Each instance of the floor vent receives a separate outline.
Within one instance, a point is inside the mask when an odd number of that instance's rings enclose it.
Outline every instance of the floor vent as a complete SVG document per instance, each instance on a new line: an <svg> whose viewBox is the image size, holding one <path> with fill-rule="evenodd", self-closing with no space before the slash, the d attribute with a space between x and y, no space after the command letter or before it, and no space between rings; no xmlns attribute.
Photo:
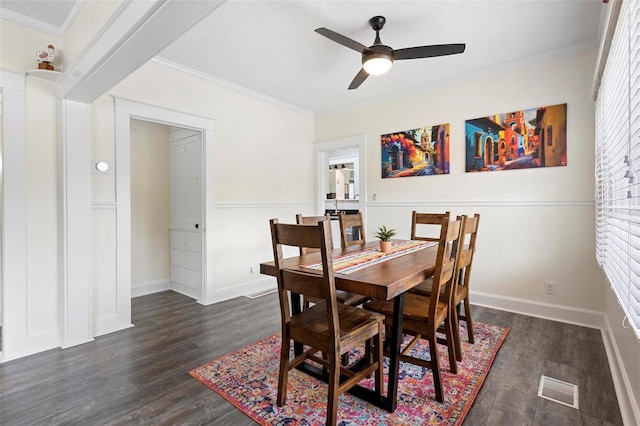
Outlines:
<svg viewBox="0 0 640 426"><path fill-rule="evenodd" d="M273 293L277 291L277 288L273 288L275 289L269 289L256 293L249 295L247 295L245 296L251 299L254 299Z"/></svg>
<svg viewBox="0 0 640 426"><path fill-rule="evenodd" d="M541 378L538 392L538 396L573 408L578 409L578 386L574 384L568 383L560 380L545 376L541 376Z"/></svg>

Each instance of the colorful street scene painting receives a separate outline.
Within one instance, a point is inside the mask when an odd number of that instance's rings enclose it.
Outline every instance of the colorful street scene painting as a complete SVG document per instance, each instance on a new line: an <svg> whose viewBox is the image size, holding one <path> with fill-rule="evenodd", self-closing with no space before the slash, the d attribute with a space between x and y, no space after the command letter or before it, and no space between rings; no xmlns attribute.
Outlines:
<svg viewBox="0 0 640 426"><path fill-rule="evenodd" d="M567 145L566 122L567 103L557 105L535 108L473 119L465 121L466 145L466 172L510 170L515 169L562 166L567 166Z"/></svg>
<svg viewBox="0 0 640 426"><path fill-rule="evenodd" d="M382 178L393 178L413 176L423 176L441 174L449 174L449 130L450 126L448 123L439 125L408 130L381 135L382 153Z"/></svg>

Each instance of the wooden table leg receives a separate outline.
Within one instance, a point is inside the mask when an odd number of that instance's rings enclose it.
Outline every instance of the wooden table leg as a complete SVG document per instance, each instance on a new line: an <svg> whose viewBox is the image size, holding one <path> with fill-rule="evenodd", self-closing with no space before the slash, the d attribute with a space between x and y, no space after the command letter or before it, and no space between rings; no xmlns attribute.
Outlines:
<svg viewBox="0 0 640 426"><path fill-rule="evenodd" d="M394 412L397 406L397 392L398 386L399 364L400 360L399 357L402 340L402 325L404 301L404 292L394 298L394 302L393 323L391 331L389 369L389 374L387 390L386 407L387 411Z"/></svg>

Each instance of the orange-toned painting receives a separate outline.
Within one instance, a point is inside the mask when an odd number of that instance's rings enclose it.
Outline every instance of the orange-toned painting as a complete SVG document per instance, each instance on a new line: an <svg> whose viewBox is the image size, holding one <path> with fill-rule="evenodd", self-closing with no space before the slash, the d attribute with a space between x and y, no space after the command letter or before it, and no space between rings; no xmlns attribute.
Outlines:
<svg viewBox="0 0 640 426"><path fill-rule="evenodd" d="M450 124L444 124L390 133L381 136L382 153L381 164L382 178L393 178L413 176L423 176L441 174L449 174L449 132Z"/></svg>
<svg viewBox="0 0 640 426"><path fill-rule="evenodd" d="M561 166L567 166L567 135L566 131L567 113L567 103L557 105L527 109L473 119L465 121L466 145L466 172L511 170L516 169Z"/></svg>

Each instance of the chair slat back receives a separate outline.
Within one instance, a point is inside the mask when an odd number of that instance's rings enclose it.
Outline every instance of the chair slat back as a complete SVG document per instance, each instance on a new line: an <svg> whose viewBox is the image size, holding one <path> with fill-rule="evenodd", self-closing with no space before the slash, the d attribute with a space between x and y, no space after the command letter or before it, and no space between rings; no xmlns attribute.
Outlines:
<svg viewBox="0 0 640 426"><path fill-rule="evenodd" d="M462 231L461 242L462 246L463 246L458 265L459 275L460 279L459 280L458 285L468 285L469 281L472 264L476 248L476 241L480 215L476 214L472 217L468 217L464 216L464 226Z"/></svg>
<svg viewBox="0 0 640 426"><path fill-rule="evenodd" d="M342 247L345 248L352 245L358 245L366 243L366 239L364 222L362 212L358 212L357 214L345 214L344 212L340 212L338 216L341 234L341 239ZM359 227L360 239L356 240L349 241L347 237L347 228L352 227Z"/></svg>
<svg viewBox="0 0 640 426"><path fill-rule="evenodd" d="M296 214L296 223L300 225L317 225L318 222L325 220L331 220L328 213L322 216L304 216L301 214ZM315 252L319 251L319 249L310 248L306 247L300 247L300 255L304 255ZM330 248L331 252L333 249L333 243ZM331 242L333 240L331 236Z"/></svg>
<svg viewBox="0 0 640 426"><path fill-rule="evenodd" d="M463 227L464 218L453 221L449 221L447 217L443 217L441 221L441 229L435 268L431 293L432 295L429 308L429 315L434 318L439 297L433 297L443 292L450 305L452 295L455 290L456 281L455 276L456 265L460 255L462 244L459 244Z"/></svg>
<svg viewBox="0 0 640 426"><path fill-rule="evenodd" d="M441 226L444 217L448 221L450 217L450 212L440 213L419 213L413 210L412 214L411 235L411 240L434 241L439 241L439 230L437 230L435 226L428 227L434 232L434 236L418 235L418 225L434 225ZM425 226L420 226L420 231L424 232L427 227Z"/></svg>
<svg viewBox="0 0 640 426"><path fill-rule="evenodd" d="M307 274L297 271L283 269L282 274L283 288L293 293L301 294L310 297L324 299L326 291L324 287L324 277L314 274Z"/></svg>
<svg viewBox="0 0 640 426"><path fill-rule="evenodd" d="M323 300L327 307L327 320L329 324L329 334L337 339L339 335L339 326L333 266L331 259L331 234L329 221L323 220L314 225L280 224L277 219L271 219L270 222L275 265L277 272L278 291L281 310L281 319L284 327L291 319L292 315L289 304L289 293L294 293ZM285 268L282 250L282 246L304 247L320 250L323 268L320 273L311 271L307 272Z"/></svg>

